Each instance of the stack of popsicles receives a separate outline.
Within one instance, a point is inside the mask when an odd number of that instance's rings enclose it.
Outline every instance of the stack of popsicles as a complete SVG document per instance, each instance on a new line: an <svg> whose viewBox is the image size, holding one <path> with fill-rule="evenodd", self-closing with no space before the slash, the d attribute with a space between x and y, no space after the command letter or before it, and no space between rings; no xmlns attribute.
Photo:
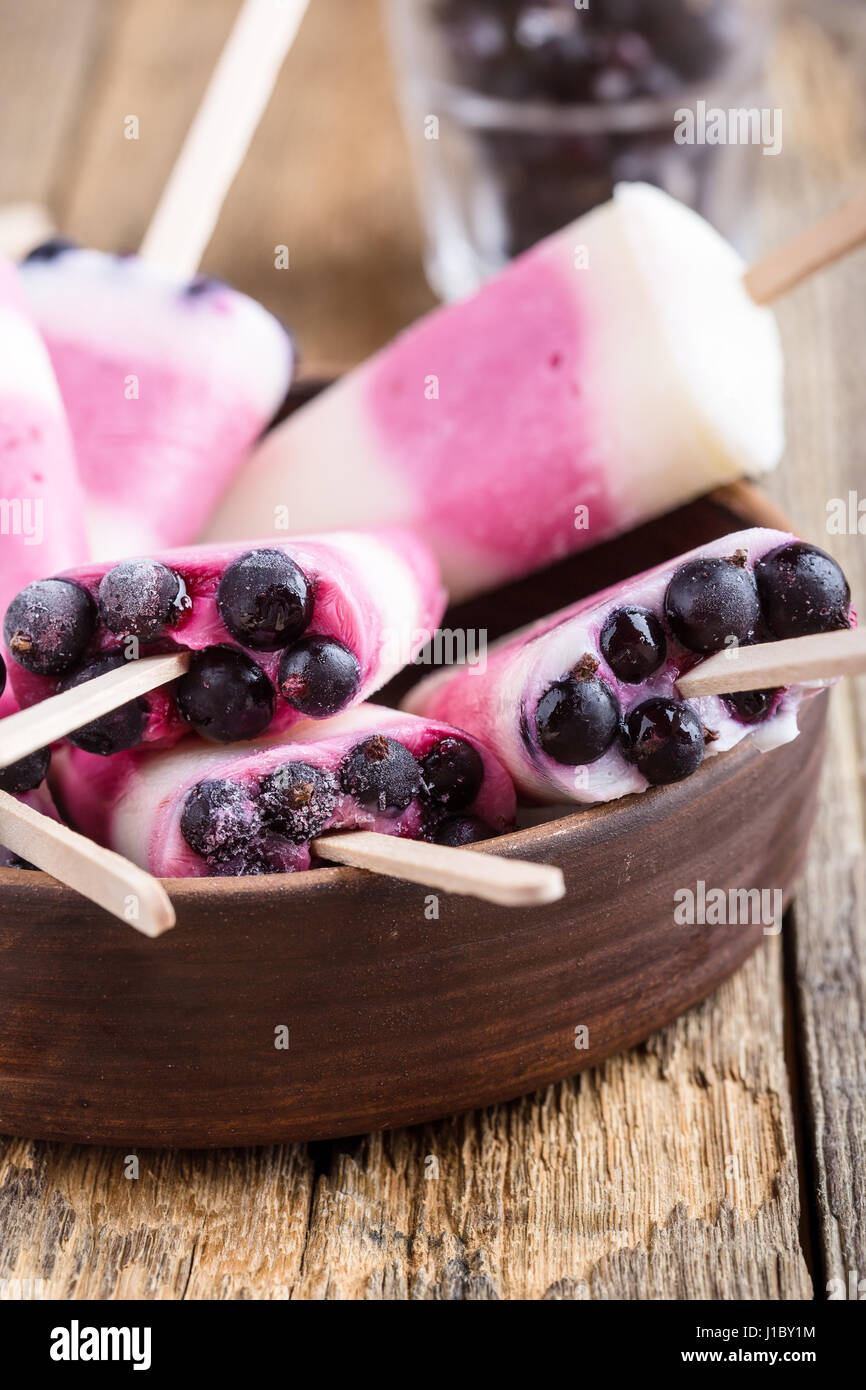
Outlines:
<svg viewBox="0 0 866 1390"><path fill-rule="evenodd" d="M96 681L154 655L180 660L174 681L125 700L83 724L72 718L50 775L59 803L72 825L157 875L242 875L303 870L326 855L329 833L359 828L451 847L468 845L514 824L515 800L597 802L680 780L748 736L765 749L795 737L805 685L683 699L677 681L713 652L854 626L847 581L831 557L787 534L759 529L730 536L537 622L494 647L485 667L451 667L419 684L400 713L364 702L423 648L451 599L478 593L629 529L722 483L774 467L782 451L781 356L773 315L747 295L740 258L698 217L658 191L637 184L516 261L472 299L434 313L254 445L285 392L292 368L288 336L258 305L207 279L178 284L137 261L52 244L29 257L20 279L60 380L84 488L78 487L61 406L38 336L22 314L13 271L5 271L9 317L21 344L0 361L3 490L25 486L51 497L42 547L2 543L3 638L14 697L26 710L72 690L71 709ZM87 556L84 518L99 560ZM172 549L205 533L211 543Z"/></svg>

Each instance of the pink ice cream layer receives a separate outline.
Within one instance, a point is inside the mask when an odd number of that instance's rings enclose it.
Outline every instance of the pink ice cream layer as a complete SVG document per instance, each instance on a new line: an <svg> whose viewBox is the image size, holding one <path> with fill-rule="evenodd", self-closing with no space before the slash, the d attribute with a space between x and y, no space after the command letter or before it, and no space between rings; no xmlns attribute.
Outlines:
<svg viewBox="0 0 866 1390"><path fill-rule="evenodd" d="M758 527L724 537L565 608L496 643L487 654L486 663L475 668L464 666L432 675L410 692L404 707L424 717L447 720L477 737L501 758L514 778L519 792L529 801L598 803L645 790L649 782L625 757L616 740L594 763L566 766L551 758L540 744L536 723L537 703L553 683L564 678L585 655L599 663L596 674L614 690L623 716L647 699L660 696L680 700L677 678L701 659L679 644L667 628L667 656L660 668L637 685L619 681L605 659L598 639L608 615L626 605L639 605L664 620L664 597L672 575L683 563L698 557L729 558L737 551L745 551L750 569L768 552L797 538L790 534ZM818 685L782 687L767 718L752 724L737 718L719 695L685 700L714 737L706 744L704 757L730 749L748 736L764 752L792 740L798 734L797 713L800 704L822 687Z"/></svg>
<svg viewBox="0 0 866 1390"><path fill-rule="evenodd" d="M432 555L420 538L396 528L374 533L335 533L331 535L195 547L160 553L156 558L182 578L192 608L157 642L140 644L139 656L174 650L199 651L218 644L230 645L252 658L275 686L282 650L263 652L244 648L223 624L217 605L218 584L230 562L256 549L282 550L294 560L311 584L314 600L312 618L302 637L318 635L337 639L355 655L360 668L360 684L354 701L360 703L394 676L425 644L443 616L446 599ZM189 732L189 726L179 715L171 684L146 695L148 715L143 742L168 746ZM28 707L57 692L72 672L59 677L43 677L24 670L7 653L7 669L21 707ZM58 576L83 585L95 600L101 579L113 567L109 562L81 567ZM307 718L278 695L269 732L279 732ZM121 648L124 640L100 624L83 661L100 652Z"/></svg>
<svg viewBox="0 0 866 1390"><path fill-rule="evenodd" d="M21 268L22 283L49 350L71 426L80 471L88 499L94 554L117 556L135 550L187 544L198 537L214 505L283 400L292 377L293 347L283 327L254 301L215 280L182 281L136 258L71 248L51 259L29 259Z"/></svg>
<svg viewBox="0 0 866 1390"><path fill-rule="evenodd" d="M499 761L477 741L441 723L368 704L319 725L307 724L289 734L218 749L194 737L169 753L138 751L103 759L71 747L62 748L53 765L54 785L72 824L83 833L162 877L211 876L209 865L186 842L179 828L187 796L200 781L225 778L245 788L255 798L261 778L290 762L301 760L337 777L342 760L359 743L379 732L403 744L419 762L445 737L459 737L472 744L482 759L485 774L476 798L458 814L476 816L497 833L511 828L515 818L515 791L510 777ZM399 815L386 814L359 804L352 795L342 793L321 833L362 828L405 838L426 838L431 826L430 813L417 797ZM296 844L274 834L270 845L280 873L310 868L310 843Z"/></svg>

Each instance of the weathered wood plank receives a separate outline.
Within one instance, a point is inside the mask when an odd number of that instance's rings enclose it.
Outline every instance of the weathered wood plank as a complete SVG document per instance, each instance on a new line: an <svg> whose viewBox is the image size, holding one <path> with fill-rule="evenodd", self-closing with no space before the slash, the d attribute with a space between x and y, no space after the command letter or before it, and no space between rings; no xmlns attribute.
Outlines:
<svg viewBox="0 0 866 1390"><path fill-rule="evenodd" d="M74 157L68 161L61 210L64 231L81 242L106 250L133 249L138 245L237 10L237 0L192 0L180 7L168 0L126 0L117 9L82 107Z"/></svg>
<svg viewBox="0 0 866 1390"><path fill-rule="evenodd" d="M866 1274L866 1043L866 832L864 828L864 730L866 726L866 682L848 681L834 693L822 799L807 870L795 907L790 945L795 999L796 1042L803 1071L804 1120L816 1186L816 1289L823 1296L826 1280ZM805 535L830 549L846 569L862 619L866 589L866 518L844 534L827 533L828 507L832 500L865 497L862 436L866 340L861 309L866 299L866 256L862 252L798 290L780 305L780 318L788 345L788 403L790 444L783 469L771 485L775 495L801 524ZM835 34L828 37L806 13L788 29L782 69L784 110L810 114L796 123L797 143L766 172L768 224L775 240L809 216L817 216L866 180L866 14L860 5L834 7Z"/></svg>
<svg viewBox="0 0 866 1390"><path fill-rule="evenodd" d="M522 1101L435 1125L313 1148L323 1170L314 1188L313 1156L300 1146L258 1151L203 1154L142 1153L138 1180L127 1178L123 1153L8 1141L0 1151L0 1280L40 1279L45 1297L414 1298L424 1299L809 1297L810 1282L799 1247L795 1157L781 1041L780 946L775 939L711 1000L641 1049L584 1076Z"/></svg>
<svg viewBox="0 0 866 1390"><path fill-rule="evenodd" d="M0 1277L41 1278L46 1294L75 1297L604 1298L807 1297L811 1288L798 1233L797 1169L783 1043L781 944L773 939L718 995L643 1048L542 1095L433 1126L325 1146L211 1155L143 1154L137 1182L123 1177L123 1154L7 1141L0 1148ZM348 56L333 42L337 0L318 0L208 255L208 267L265 296L299 325L307 353L346 360L366 350L424 305L402 156L385 83L371 5L339 10ZM805 1110L814 1117L819 1242L828 1269L866 1268L855 1217L863 1183L862 1060L850 1041L862 1033L863 922L862 691L850 688L834 696L832 760L825 806L791 941L806 1048ZM827 496L858 483L854 400L863 378L862 272L854 262L794 295L781 313L788 346L792 449L778 493L810 533L821 538ZM70 229L103 245L135 244L175 145L148 154L147 184L125 209L114 177L128 177L112 141L118 111L136 111L113 50L103 85L96 84L69 201ZM856 114L822 94L834 140L815 146L815 121L787 130L785 155L765 162L767 242L834 200L840 150L852 176L859 146ZM162 5L137 2L125 7L121 64L155 66ZM794 33L782 54L782 76L791 83L815 82L815 63L834 64L812 35ZM296 277L277 290L250 229L261 224L264 247L280 239L291 245ZM190 4L201 85L223 29ZM831 540L862 592L865 574L859 537ZM169 92L175 121L195 96ZM193 44L174 12L177 53ZM227 29L227 5L209 7ZM326 71L331 107L320 99Z"/></svg>

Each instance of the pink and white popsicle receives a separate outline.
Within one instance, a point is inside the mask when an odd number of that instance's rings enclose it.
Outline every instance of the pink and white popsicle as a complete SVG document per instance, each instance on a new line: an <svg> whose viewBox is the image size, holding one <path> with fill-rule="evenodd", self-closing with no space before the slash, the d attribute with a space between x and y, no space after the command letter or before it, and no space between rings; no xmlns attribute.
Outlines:
<svg viewBox="0 0 866 1390"><path fill-rule="evenodd" d="M380 533L339 533L271 542L189 548L136 560L88 565L28 586L9 604L4 623L12 683L23 708L122 665L131 658L180 650L194 653L187 674L87 725L70 737L90 751L107 755L145 743L170 744L192 729L217 742L235 742L284 729L305 719L328 717L364 699L398 672L428 640L444 610L445 601L434 559L419 537L394 530Z"/></svg>
<svg viewBox="0 0 866 1390"><path fill-rule="evenodd" d="M468 300L433 312L265 437L222 501L206 533L212 539L270 533L275 506L290 500L293 523L305 529L399 523L415 528L434 546L452 599L479 592L623 531L745 473L759 474L777 464L783 446L781 349L773 314L751 302L742 282L744 264L732 248L699 216L654 187L637 184L618 186L614 199L524 254Z"/></svg>
<svg viewBox="0 0 866 1390"><path fill-rule="evenodd" d="M105 759L65 746L55 758L55 787L69 819L77 829L160 876L177 877L291 872L310 868L310 841L330 831L360 829L460 846L509 829L514 820L515 796L510 777L495 757L474 739L443 724L367 703L319 725L306 724L286 733L222 749L192 737L168 752L139 751Z"/></svg>
<svg viewBox="0 0 866 1390"><path fill-rule="evenodd" d="M797 737L797 708L817 687L800 686L681 700L677 678L711 652L729 650L733 666L739 645L799 636L854 624L848 585L838 565L823 552L785 533L761 528L732 534L575 604L502 640L490 649L485 666L451 668L424 679L406 698L406 708L427 718L447 720L481 740L502 759L525 798L542 802L600 803L659 784L678 781L696 771L705 756L728 750L749 735L760 749L770 749Z"/></svg>
<svg viewBox="0 0 866 1390"><path fill-rule="evenodd" d="M16 592L39 575L62 569L87 559L83 498L73 455L72 443L58 388L44 344L32 322L13 265L0 258L0 604L4 609Z"/></svg>
<svg viewBox="0 0 866 1390"><path fill-rule="evenodd" d="M20 268L21 280L32 312L48 346L70 423L86 499L92 553L100 559L187 544L198 538L215 503L284 398L292 376L293 349L286 331L261 305L220 282L202 276L189 280L133 255L120 257L54 240L33 251Z"/></svg>

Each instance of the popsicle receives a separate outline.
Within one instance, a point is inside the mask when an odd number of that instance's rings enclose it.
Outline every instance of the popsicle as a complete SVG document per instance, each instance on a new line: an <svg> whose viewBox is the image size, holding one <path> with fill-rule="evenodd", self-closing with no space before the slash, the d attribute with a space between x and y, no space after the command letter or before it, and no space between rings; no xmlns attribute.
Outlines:
<svg viewBox="0 0 866 1390"><path fill-rule="evenodd" d="M88 554L84 526L83 501L63 406L45 347L29 316L14 267L0 257L0 604L4 609L14 594L34 578L85 560Z"/></svg>
<svg viewBox="0 0 866 1390"><path fill-rule="evenodd" d="M713 653L726 653L734 674L738 652L753 643L779 641L854 626L849 587L838 564L824 552L784 532L757 528L729 535L577 603L494 644L484 666L448 668L423 680L406 698L405 708L426 718L447 720L485 743L507 765L522 796L535 801L603 802L691 776L705 757L731 748L748 736L764 751L796 738L798 706L820 688L820 683L683 698L677 680Z"/></svg>
<svg viewBox="0 0 866 1390"><path fill-rule="evenodd" d="M205 533L212 540L271 533L276 506L290 503L292 524L309 531L335 526L409 525L430 540L453 600L481 591L623 531L745 473L758 474L775 467L783 447L781 346L774 316L745 292L742 259L705 221L660 190L641 184L623 184L611 200L517 259L471 298L435 311L265 436L232 484Z"/></svg>
<svg viewBox="0 0 866 1390"><path fill-rule="evenodd" d="M515 796L510 777L495 757L474 739L445 725L367 703L317 726L309 722L291 731L222 749L192 737L168 752L138 751L104 760L67 745L56 756L55 784L66 813L78 829L159 876L247 875L304 870L311 866L311 841L327 853L327 842L317 839L334 831L359 829L460 847L506 830L514 823Z"/></svg>
<svg viewBox="0 0 866 1390"><path fill-rule="evenodd" d="M107 755L145 743L171 744L192 728L216 742L234 742L281 730L304 719L326 718L360 701L384 684L422 647L441 618L446 600L432 556L420 538L394 529L380 533L339 533L272 542L192 548L114 564L91 564L30 585L14 598L5 615L4 632L15 695L24 708L115 670L135 668L135 658L164 653L191 653L179 678L78 727L72 739L90 752Z"/></svg>
<svg viewBox="0 0 866 1390"><path fill-rule="evenodd" d="M34 317L46 341L68 415L86 498L91 553L99 559L187 544L197 538L220 493L285 396L292 375L293 349L285 329L254 300L204 275L190 279L133 255L116 256L54 240L34 249L20 268L21 282Z"/></svg>

